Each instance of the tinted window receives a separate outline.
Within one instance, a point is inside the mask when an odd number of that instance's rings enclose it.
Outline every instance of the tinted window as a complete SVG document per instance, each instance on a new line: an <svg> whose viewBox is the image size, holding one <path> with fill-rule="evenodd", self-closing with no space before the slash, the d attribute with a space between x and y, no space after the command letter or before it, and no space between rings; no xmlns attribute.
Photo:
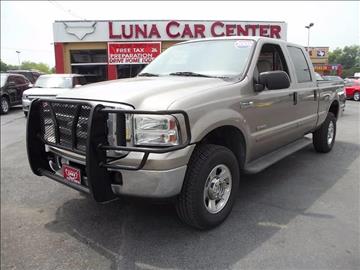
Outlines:
<svg viewBox="0 0 360 270"><path fill-rule="evenodd" d="M15 80L16 85L22 85L26 83L25 80L25 78L18 76L17 76L14 78Z"/></svg>
<svg viewBox="0 0 360 270"><path fill-rule="evenodd" d="M288 47L289 52L292 60L294 64L297 80L299 83L312 81L311 80L311 76L309 67L305 57L302 50L300 48L294 47Z"/></svg>
<svg viewBox="0 0 360 270"><path fill-rule="evenodd" d="M70 52L71 58L71 62L72 64L81 63L107 63L108 59L107 58L107 51L105 50L71 50Z"/></svg>

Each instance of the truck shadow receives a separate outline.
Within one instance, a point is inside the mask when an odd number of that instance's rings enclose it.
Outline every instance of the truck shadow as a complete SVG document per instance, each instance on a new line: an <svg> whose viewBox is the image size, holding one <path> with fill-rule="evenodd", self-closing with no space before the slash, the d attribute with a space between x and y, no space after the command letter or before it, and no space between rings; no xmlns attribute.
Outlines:
<svg viewBox="0 0 360 270"><path fill-rule="evenodd" d="M360 147L354 144L338 141L335 146L332 153L325 155L315 153L310 147L294 154L256 175L242 177L238 199L232 213L222 225L210 231L197 231L182 224L177 217L174 208L170 205L156 205L145 202L140 203L132 201L118 201L103 205L97 204L87 198L72 199L57 209L56 218L53 222L46 224L47 229L61 233L66 233L89 246L94 250L111 261L113 269L155 269L159 268L194 269L226 269L231 267L274 235L281 230L287 230L289 222L298 216L303 216L310 219L326 219L330 221L335 217L328 213L313 212L308 210L317 199L334 185L348 170L349 165L360 156ZM335 159L339 155L343 159ZM284 243L278 242L279 247ZM340 154L346 151L346 155Z"/></svg>

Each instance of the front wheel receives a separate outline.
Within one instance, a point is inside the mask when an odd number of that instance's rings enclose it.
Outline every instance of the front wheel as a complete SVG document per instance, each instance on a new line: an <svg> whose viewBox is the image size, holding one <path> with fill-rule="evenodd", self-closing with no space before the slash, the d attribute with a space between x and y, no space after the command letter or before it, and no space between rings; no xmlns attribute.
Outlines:
<svg viewBox="0 0 360 270"><path fill-rule="evenodd" d="M355 101L359 101L360 99L360 92L355 92L353 96L353 98Z"/></svg>
<svg viewBox="0 0 360 270"><path fill-rule="evenodd" d="M190 160L181 194L179 196L176 205L177 212L181 220L189 225L199 229L210 229L222 223L230 213L235 201L239 185L239 169L237 160L234 154L228 148L221 146L209 144L205 144L197 147L194 152Z"/></svg>
<svg viewBox="0 0 360 270"><path fill-rule="evenodd" d="M0 110L1 114L6 114L8 113L10 108L10 104L8 98L6 97L1 97L1 103Z"/></svg>
<svg viewBox="0 0 360 270"><path fill-rule="evenodd" d="M314 132L313 135L313 144L316 151L321 153L325 153L330 152L335 142L336 130L336 118L333 113L329 112L326 119L322 124L319 129Z"/></svg>

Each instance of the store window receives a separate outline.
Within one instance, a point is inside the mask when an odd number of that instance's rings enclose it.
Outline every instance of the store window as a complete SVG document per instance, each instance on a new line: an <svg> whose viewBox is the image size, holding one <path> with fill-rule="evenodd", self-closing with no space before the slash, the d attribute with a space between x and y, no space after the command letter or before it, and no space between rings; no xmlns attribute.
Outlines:
<svg viewBox="0 0 360 270"><path fill-rule="evenodd" d="M122 65L117 65L117 73L118 79L127 78L131 78L137 76L140 72L146 65L146 64L126 64Z"/></svg>
<svg viewBox="0 0 360 270"><path fill-rule="evenodd" d="M72 73L80 74L85 75L87 82L90 83L107 80L107 51L103 49L99 50L70 50L71 65L71 69Z"/></svg>

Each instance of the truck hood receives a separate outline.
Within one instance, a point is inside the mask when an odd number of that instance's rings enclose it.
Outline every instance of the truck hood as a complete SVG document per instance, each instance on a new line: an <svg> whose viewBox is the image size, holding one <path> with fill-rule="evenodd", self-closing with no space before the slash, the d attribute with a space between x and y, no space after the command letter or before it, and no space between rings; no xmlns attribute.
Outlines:
<svg viewBox="0 0 360 270"><path fill-rule="evenodd" d="M123 79L92 84L68 91L58 95L57 98L91 100L98 101L123 103L131 105L138 109L155 110L167 109L173 102L180 98L189 97L196 93L232 83L222 79L216 78L183 77L177 76L164 76L162 77L139 77L128 79Z"/></svg>
<svg viewBox="0 0 360 270"><path fill-rule="evenodd" d="M55 96L62 93L67 91L71 89L72 88L31 88L26 90L22 93L24 94L32 96Z"/></svg>

